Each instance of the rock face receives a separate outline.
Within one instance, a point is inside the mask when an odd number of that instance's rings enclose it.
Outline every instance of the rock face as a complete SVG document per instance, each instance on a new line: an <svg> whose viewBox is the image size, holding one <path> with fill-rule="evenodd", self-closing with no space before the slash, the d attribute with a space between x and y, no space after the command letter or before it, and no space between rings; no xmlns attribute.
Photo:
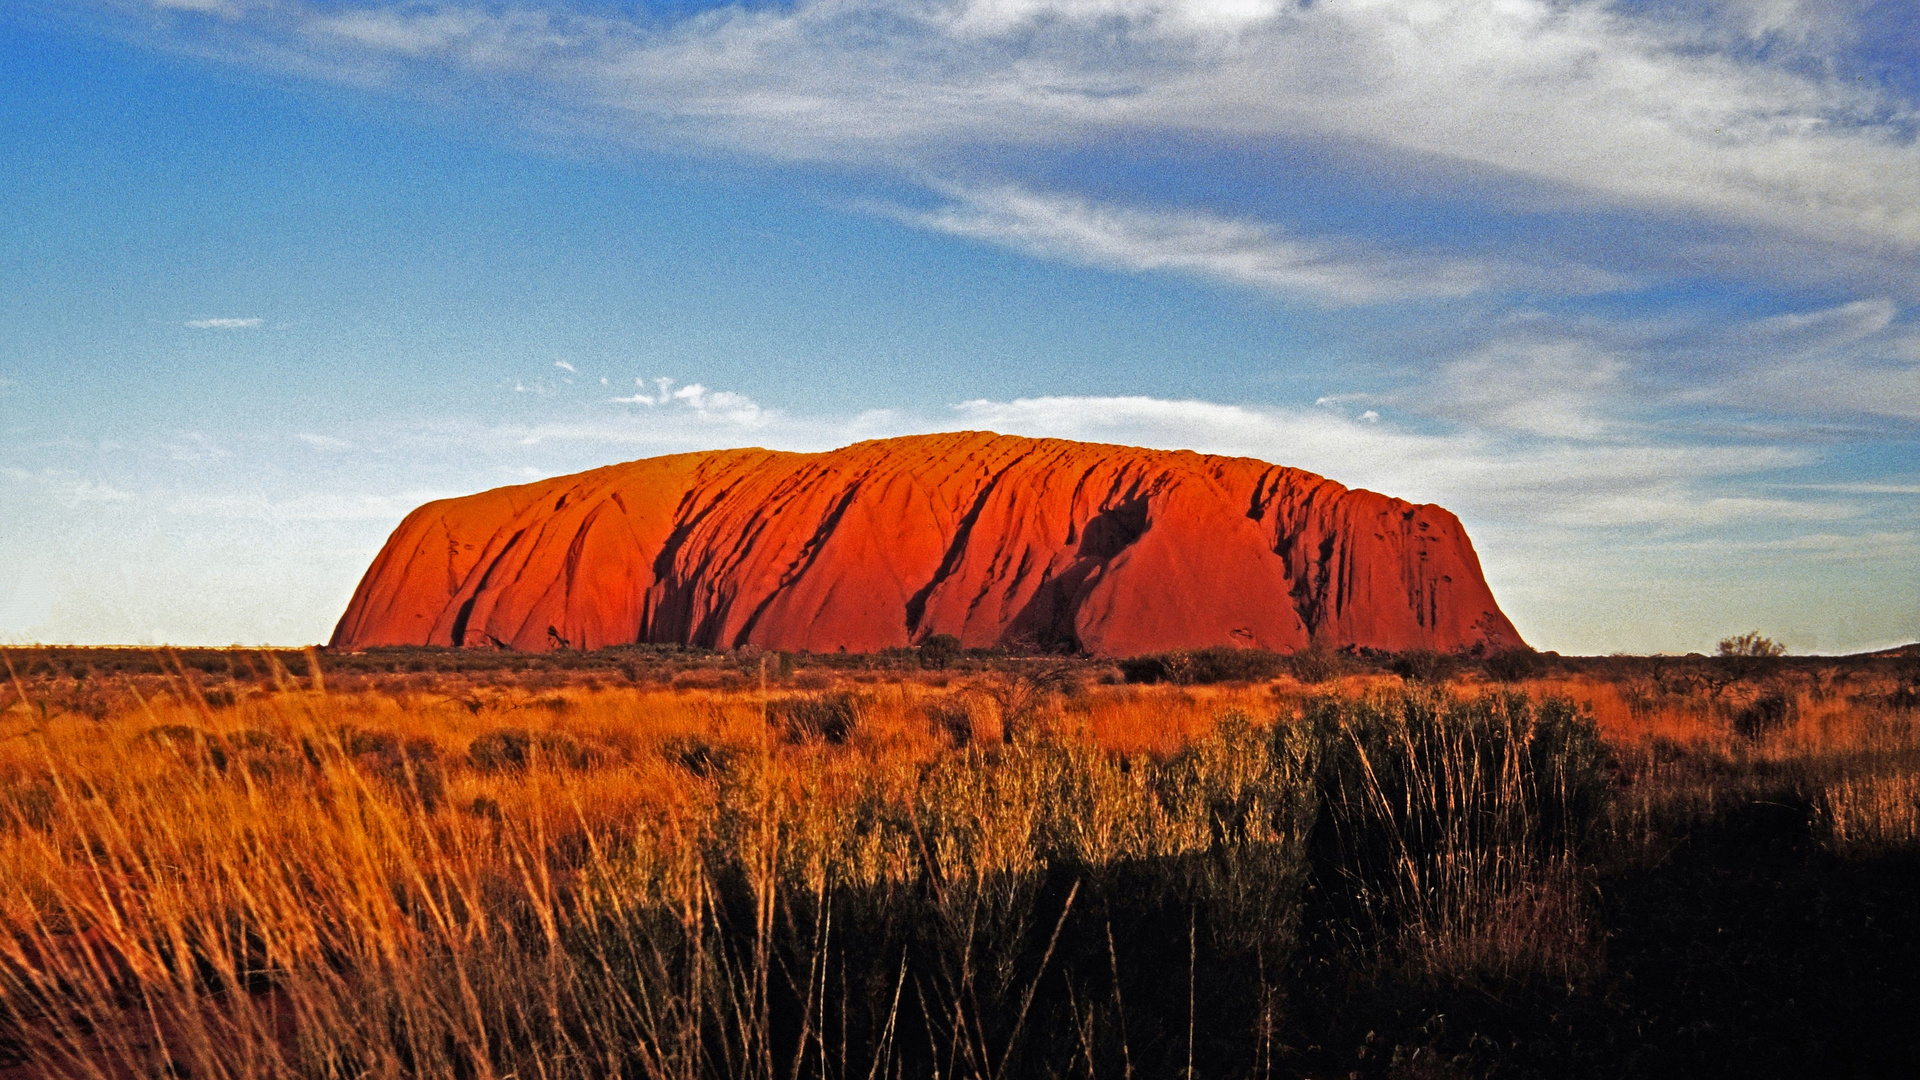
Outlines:
<svg viewBox="0 0 1920 1080"><path fill-rule="evenodd" d="M870 651L951 633L968 647L1004 645L1116 656L1222 644L1294 651L1314 643L1396 650L1508 649L1522 642L1492 597L1459 520L1436 505L1415 505L1258 460L978 433L953 433L872 441L817 455L744 449L659 457L423 505L406 517L368 570L331 639L336 648L413 644L582 649L637 642L805 651Z"/></svg>

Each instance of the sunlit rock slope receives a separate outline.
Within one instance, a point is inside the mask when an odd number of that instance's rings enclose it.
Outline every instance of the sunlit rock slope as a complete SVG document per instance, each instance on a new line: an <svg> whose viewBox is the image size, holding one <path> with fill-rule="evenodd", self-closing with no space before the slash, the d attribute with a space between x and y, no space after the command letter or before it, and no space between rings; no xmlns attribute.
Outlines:
<svg viewBox="0 0 1920 1080"><path fill-rule="evenodd" d="M1394 650L1507 648L1521 641L1485 585L1475 552L1456 517L1438 506L1412 504L1252 459L967 432L879 440L814 454L747 449L671 455L427 504L408 514L370 567L333 635L336 648L420 643L543 650L644 642L802 651L875 650L951 633L970 646L1006 645L1117 656L1222 643L1294 651L1314 642Z"/></svg>

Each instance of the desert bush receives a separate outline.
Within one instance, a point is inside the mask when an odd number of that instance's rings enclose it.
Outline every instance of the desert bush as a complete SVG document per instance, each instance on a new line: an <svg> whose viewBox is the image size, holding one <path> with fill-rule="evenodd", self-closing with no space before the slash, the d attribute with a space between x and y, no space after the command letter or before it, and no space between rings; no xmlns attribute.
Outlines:
<svg viewBox="0 0 1920 1080"><path fill-rule="evenodd" d="M661 747L662 757L697 777L709 777L728 772L738 754L735 748L698 735L685 735L666 740Z"/></svg>
<svg viewBox="0 0 1920 1080"><path fill-rule="evenodd" d="M1741 737L1750 741L1760 740L1785 729L1793 722L1797 712L1796 702L1793 697L1781 689L1775 688L1761 694L1738 709L1732 717L1732 730Z"/></svg>
<svg viewBox="0 0 1920 1080"><path fill-rule="evenodd" d="M749 683L747 677L737 670L714 668L692 668L672 675L670 685L677 690L735 690L748 688Z"/></svg>
<svg viewBox="0 0 1920 1080"><path fill-rule="evenodd" d="M863 706L858 696L848 691L830 694L806 695L776 699L768 704L769 718L791 742L817 740L832 744L844 744L860 724Z"/></svg>
<svg viewBox="0 0 1920 1080"><path fill-rule="evenodd" d="M999 723L1002 741L1010 743L1031 729L1051 702L1061 695L1078 689L1078 674L1075 666L1059 663L1044 663L991 672L972 686L971 691L992 704Z"/></svg>
<svg viewBox="0 0 1920 1080"><path fill-rule="evenodd" d="M1523 646L1493 653L1482 662L1482 666L1489 678L1501 683L1519 683L1538 676L1544 670L1546 661L1540 654L1532 649Z"/></svg>
<svg viewBox="0 0 1920 1080"><path fill-rule="evenodd" d="M151 726L136 740L141 744L158 748L192 762L199 763L203 762L221 771L227 767L227 754L223 739L191 725L175 723Z"/></svg>
<svg viewBox="0 0 1920 1080"><path fill-rule="evenodd" d="M51 827L56 809L56 793L53 785L44 779L15 781L0 802L0 822L9 828L45 831Z"/></svg>
<svg viewBox="0 0 1920 1080"><path fill-rule="evenodd" d="M358 772L418 799L424 809L430 812L443 800L446 786L438 743L423 737L404 737L394 732L362 729L349 726L340 731L339 746Z"/></svg>
<svg viewBox="0 0 1920 1080"><path fill-rule="evenodd" d="M973 712L963 695L936 700L926 705L925 711L931 726L955 747L965 747L975 739Z"/></svg>
<svg viewBox="0 0 1920 1080"><path fill-rule="evenodd" d="M1415 649L1394 654L1388 664L1389 669L1409 684L1437 684L1446 681L1458 666L1458 658L1428 649Z"/></svg>
<svg viewBox="0 0 1920 1080"><path fill-rule="evenodd" d="M1886 707L1903 710L1920 710L1920 664L1906 664L1896 672L1892 681L1892 686L1883 693L1882 699Z"/></svg>
<svg viewBox="0 0 1920 1080"><path fill-rule="evenodd" d="M1288 657L1265 649L1215 646L1199 649L1174 651L1131 658L1119 662L1126 682L1148 684L1166 682L1182 685L1202 685L1235 682L1265 681L1287 672L1290 668Z"/></svg>
<svg viewBox="0 0 1920 1080"><path fill-rule="evenodd" d="M1312 685L1324 683L1347 673L1351 665L1347 655L1321 644L1314 644L1308 648L1296 652L1287 658L1287 670L1298 681Z"/></svg>
<svg viewBox="0 0 1920 1080"><path fill-rule="evenodd" d="M605 750L562 731L531 731L508 727L496 729L478 736L469 744L468 757L473 766L483 772L521 771L537 761L555 768L584 769L600 763L607 757Z"/></svg>
<svg viewBox="0 0 1920 1080"><path fill-rule="evenodd" d="M640 1000L632 1028L641 1058L686 1075L730 1074L746 1062L810 1069L837 1054L849 1070L987 1076L1026 1075L1087 1051L1062 1043L1064 987L1119 989L1111 927L1188 926L1187 911L1203 910L1215 959L1272 976L1291 950L1313 802L1312 763L1299 733L1228 716L1216 733L1166 762L1118 758L1080 740L1031 731L1013 740L944 753L904 775L838 755L785 758L741 746L727 771L708 773L692 818L662 819L646 830L657 841L632 848L609 872L585 918L600 929L582 941L628 984L660 995ZM1150 1001L1166 980L1144 971L1134 991ZM1105 932L1075 929L1098 912Z"/></svg>
<svg viewBox="0 0 1920 1080"><path fill-rule="evenodd" d="M1733 680L1747 679L1770 674L1778 668L1780 659L1787 653L1785 647L1763 636L1757 630L1719 640L1714 661Z"/></svg>
<svg viewBox="0 0 1920 1080"><path fill-rule="evenodd" d="M959 638L949 634L933 634L921 642L917 652L917 659L922 667L935 670L945 669L962 656L964 651Z"/></svg>
<svg viewBox="0 0 1920 1080"><path fill-rule="evenodd" d="M1321 805L1316 779L1321 746L1309 725L1282 724L1265 730L1243 714L1226 714L1211 735L1185 750L1161 770L1161 791L1167 820L1156 829L1191 853L1185 861L1189 907L1207 912L1208 925L1218 944L1253 953L1265 963L1283 962L1291 951L1299 915L1297 899L1306 877L1305 847Z"/></svg>

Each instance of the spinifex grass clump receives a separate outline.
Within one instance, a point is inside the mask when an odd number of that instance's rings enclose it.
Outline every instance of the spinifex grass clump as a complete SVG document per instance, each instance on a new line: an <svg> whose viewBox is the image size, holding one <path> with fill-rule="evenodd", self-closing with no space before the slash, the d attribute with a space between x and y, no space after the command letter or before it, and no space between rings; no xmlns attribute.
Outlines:
<svg viewBox="0 0 1920 1080"><path fill-rule="evenodd" d="M1357 700L1324 699L1309 714L1327 735L1326 810L1318 845L1330 892L1381 958L1430 979L1511 982L1542 976L1573 982L1589 964L1581 851L1604 804L1603 752L1592 718L1562 699L1535 700L1516 692L1461 700L1433 690L1412 690Z"/></svg>

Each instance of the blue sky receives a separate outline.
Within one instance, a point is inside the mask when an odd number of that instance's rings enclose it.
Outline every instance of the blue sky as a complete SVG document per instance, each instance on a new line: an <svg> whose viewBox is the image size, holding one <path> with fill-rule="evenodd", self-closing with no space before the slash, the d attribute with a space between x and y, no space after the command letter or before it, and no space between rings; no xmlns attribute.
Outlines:
<svg viewBox="0 0 1920 1080"><path fill-rule="evenodd" d="M561 1L390 4L367 0L49 0L0 12L0 642L296 644L325 639L366 564L403 513L423 500L659 453L742 444L820 450L862 438L963 427L1246 454L1454 510L1468 524L1497 595L1531 643L1568 652L1687 651L1754 627L1808 653L1920 640L1920 18L1910 4L1767 0L1648 3L1523 0L828 0L737 6Z"/></svg>

